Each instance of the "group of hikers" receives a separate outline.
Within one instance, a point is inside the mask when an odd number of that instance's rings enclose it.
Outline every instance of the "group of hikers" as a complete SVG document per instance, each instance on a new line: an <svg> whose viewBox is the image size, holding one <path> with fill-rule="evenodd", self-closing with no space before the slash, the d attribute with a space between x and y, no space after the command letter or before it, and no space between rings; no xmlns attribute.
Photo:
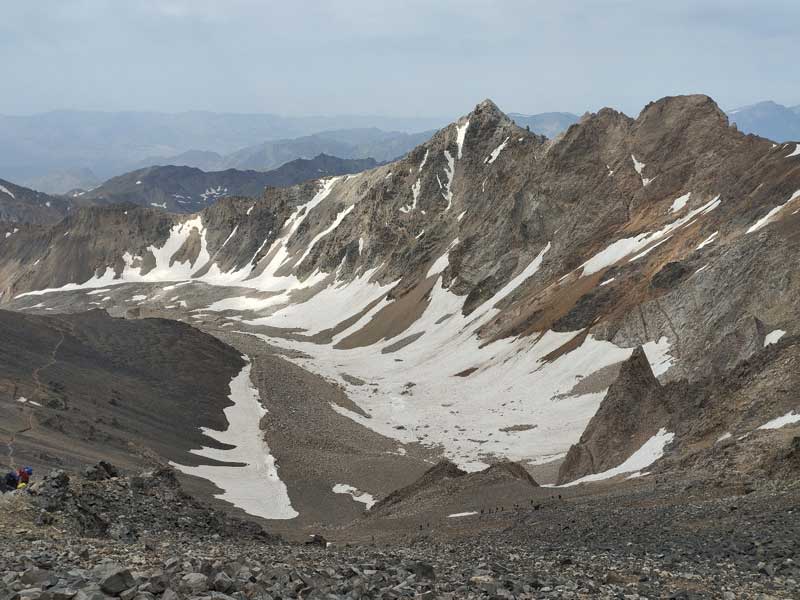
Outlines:
<svg viewBox="0 0 800 600"><path fill-rule="evenodd" d="M28 485L33 472L32 467L22 467L14 471L8 472L0 481L0 492L8 492L16 490L24 490Z"/></svg>

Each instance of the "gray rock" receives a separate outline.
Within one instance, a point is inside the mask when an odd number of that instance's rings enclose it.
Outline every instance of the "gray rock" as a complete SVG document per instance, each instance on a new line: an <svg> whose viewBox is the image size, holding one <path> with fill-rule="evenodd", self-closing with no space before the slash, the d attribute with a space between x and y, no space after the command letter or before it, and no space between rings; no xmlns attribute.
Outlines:
<svg viewBox="0 0 800 600"><path fill-rule="evenodd" d="M102 591L110 595L115 596L132 587L136 583L129 569L124 568L120 565L114 563L101 565L95 569L95 575L99 578Z"/></svg>
<svg viewBox="0 0 800 600"><path fill-rule="evenodd" d="M220 572L214 577L213 582L213 587L216 591L221 592L228 592L233 585L233 579L224 572Z"/></svg>
<svg viewBox="0 0 800 600"><path fill-rule="evenodd" d="M28 584L32 586L49 587L53 586L58 582L58 578L49 570L37 568L33 568L25 571L20 579L23 584Z"/></svg>
<svg viewBox="0 0 800 600"><path fill-rule="evenodd" d="M190 592L197 594L208 590L208 577L202 573L188 573L182 577L180 585L181 589Z"/></svg>

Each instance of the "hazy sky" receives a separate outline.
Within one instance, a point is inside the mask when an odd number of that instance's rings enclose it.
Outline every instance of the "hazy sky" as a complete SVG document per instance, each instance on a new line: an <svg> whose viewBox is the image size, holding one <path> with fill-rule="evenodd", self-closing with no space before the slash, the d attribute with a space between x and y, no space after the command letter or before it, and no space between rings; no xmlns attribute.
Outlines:
<svg viewBox="0 0 800 600"><path fill-rule="evenodd" d="M0 15L0 113L23 114L61 108L120 110L271 112L286 114L364 114L450 116L465 113L482 98L491 97L506 111L530 113L559 110L580 113L609 105L635 115L647 101L671 94L697 92L711 94L725 109L769 98L785 104L800 104L800 1L796 0L479 0L153 0L4 0Z"/></svg>

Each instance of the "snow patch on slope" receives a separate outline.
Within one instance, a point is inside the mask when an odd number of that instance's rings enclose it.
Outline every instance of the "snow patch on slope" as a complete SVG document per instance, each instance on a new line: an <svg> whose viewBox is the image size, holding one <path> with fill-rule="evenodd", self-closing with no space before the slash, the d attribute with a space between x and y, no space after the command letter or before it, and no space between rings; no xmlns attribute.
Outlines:
<svg viewBox="0 0 800 600"><path fill-rule="evenodd" d="M444 155L448 163L444 170L444 172L447 177L447 182L443 187L442 196L447 200L448 204L445 211L449 211L452 205L453 194L452 191L452 185L455 167L455 159L450 155L449 151L445 150ZM442 187L441 181L439 186Z"/></svg>
<svg viewBox="0 0 800 600"><path fill-rule="evenodd" d="M346 494L352 497L353 500L364 504L368 511L376 502L376 501L372 495L366 492L361 491L351 485L345 484L335 484L332 489L333 492L339 494Z"/></svg>
<svg viewBox="0 0 800 600"><path fill-rule="evenodd" d="M759 427L758 429L765 430L769 430L778 429L788 425L800 422L800 413L795 414L794 409L788 413L784 415L771 420Z"/></svg>
<svg viewBox="0 0 800 600"><path fill-rule="evenodd" d="M235 404L223 410L229 426L223 431L217 431L207 428L201 428L204 434L221 443L234 447L230 449L203 448L190 451L196 455L216 461L227 463L241 463L243 466L229 465L210 465L188 466L171 462L172 466L187 474L207 479L222 489L223 493L214 496L227 501L251 515L268 519L291 519L299 516L292 506L285 484L279 478L277 465L264 438L264 433L259 426L260 420L267 412L261 403L259 393L250 380L251 365L249 361L231 382L229 399Z"/></svg>
<svg viewBox="0 0 800 600"><path fill-rule="evenodd" d="M786 331L780 329L776 329L767 334L765 337L763 345L765 347L777 343L786 333Z"/></svg>
<svg viewBox="0 0 800 600"><path fill-rule="evenodd" d="M669 211L670 213L674 213L678 212L683 209L686 205L691 196L691 192L690 192L676 199L672 204Z"/></svg>
<svg viewBox="0 0 800 600"><path fill-rule="evenodd" d="M643 175L643 171L646 166L646 164L639 161L636 158L632 153L631 158L633 162L634 168L639 175L642 181L643 186L646 187L653 179L647 178Z"/></svg>
<svg viewBox="0 0 800 600"><path fill-rule="evenodd" d="M590 275L615 264L629 255L642 252L647 247L682 227L689 224L697 217L713 211L720 203L720 197L718 196L704 205L688 213L684 216L668 224L659 230L640 234L634 237L621 239L614 242L588 260L581 266L583 275Z"/></svg>
<svg viewBox="0 0 800 600"><path fill-rule="evenodd" d="M315 236L296 265L297 266L301 265L308 256L319 240L326 236L337 228L343 220L353 209L355 205L351 205L344 210L338 213L332 224L327 228Z"/></svg>
<svg viewBox="0 0 800 600"><path fill-rule="evenodd" d="M760 219L745 232L749 234L759 230L775 220L776 215L791 202L800 197L800 190L798 190L784 203L770 210L765 216Z"/></svg>
<svg viewBox="0 0 800 600"><path fill-rule="evenodd" d="M466 134L466 133L470 123L468 119L465 123L456 126L457 136L456 143L457 141L457 155L458 159L462 159L462 152Z"/></svg>
<svg viewBox="0 0 800 600"><path fill-rule="evenodd" d="M605 480L625 473L641 471L655 462L664 455L665 448L674 438L674 433L667 432L663 427L658 432L643 444L637 451L621 464L604 472L589 475L558 487L569 487L584 483Z"/></svg>
<svg viewBox="0 0 800 600"><path fill-rule="evenodd" d="M484 161L485 164L492 164L498 157L502 151L507 145L510 138L510 136L505 138L505 139L498 147L494 149L491 153Z"/></svg>

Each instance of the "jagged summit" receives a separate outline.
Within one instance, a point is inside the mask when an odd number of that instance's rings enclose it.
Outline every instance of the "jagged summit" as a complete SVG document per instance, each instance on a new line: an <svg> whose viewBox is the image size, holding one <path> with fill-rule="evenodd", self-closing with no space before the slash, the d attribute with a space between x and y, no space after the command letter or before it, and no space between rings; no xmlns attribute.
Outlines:
<svg viewBox="0 0 800 600"><path fill-rule="evenodd" d="M146 210L102 212L103 219L78 218L50 227L0 231L0 278L3 304L30 312L101 307L114 315L171 316L221 332L252 331L304 358L301 366L341 386L337 401L354 425L410 449L413 442L433 449L462 469L480 471L494 460L545 460L564 453L580 439L608 393L619 398L618 406L639 406L631 389L656 390L655 379L701 378L712 369L725 372L795 326L800 296L786 254L794 251L800 180L795 149L713 125L718 110L707 97L686 97L655 102L636 120L607 109L571 127L563 137L548 143L516 126L487 101L399 160L362 172L269 191L259 199L225 200L188 217ZM599 463L612 468L670 420L649 420L663 407L654 391L643 413L627 438L611 436ZM764 331L757 337L741 324L742 313L763 315ZM331 481L374 493L360 480ZM304 440L306 423L298 422L291 434ZM622 362L634 357L612 387Z"/></svg>

